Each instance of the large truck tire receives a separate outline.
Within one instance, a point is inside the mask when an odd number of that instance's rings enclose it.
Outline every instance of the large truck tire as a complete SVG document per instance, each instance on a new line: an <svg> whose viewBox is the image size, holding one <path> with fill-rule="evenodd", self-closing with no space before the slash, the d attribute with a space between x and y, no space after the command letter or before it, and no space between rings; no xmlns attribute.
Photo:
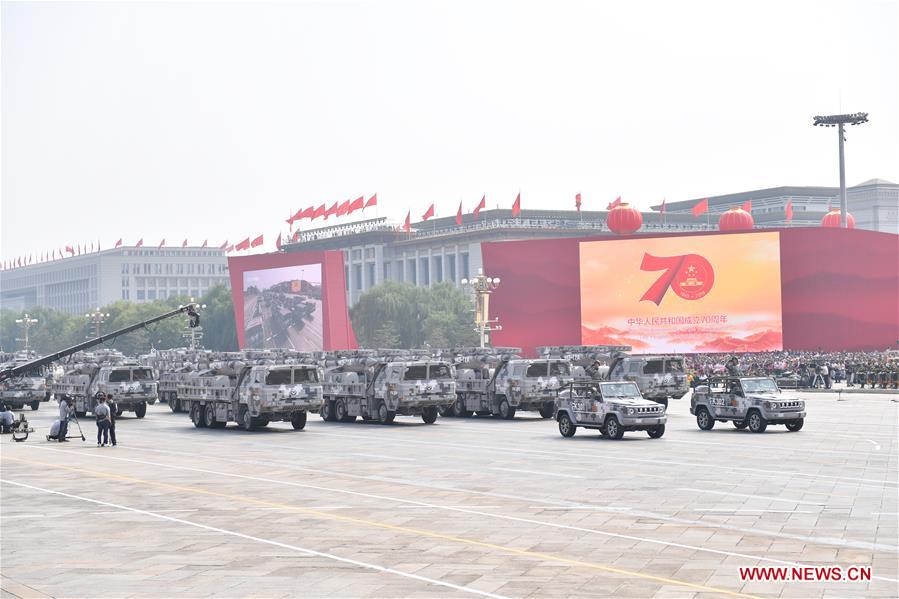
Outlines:
<svg viewBox="0 0 899 599"><path fill-rule="evenodd" d="M307 413L303 411L304 412L293 412L291 419L291 424L294 430L301 430L305 427L307 419Z"/></svg>
<svg viewBox="0 0 899 599"><path fill-rule="evenodd" d="M240 428L245 431L252 431L254 423L247 406L241 406L239 411L239 415L238 422Z"/></svg>
<svg viewBox="0 0 899 599"><path fill-rule="evenodd" d="M36 411L39 409L40 405L40 400L35 400L30 403L30 407L32 411Z"/></svg>
<svg viewBox="0 0 899 599"><path fill-rule="evenodd" d="M205 427L204 414L204 408L200 406L198 402L194 402L191 407L190 412L190 418L195 428L201 428Z"/></svg>
<svg viewBox="0 0 899 599"><path fill-rule="evenodd" d="M141 402L135 406L135 414L137 418L144 418L146 414L147 406L146 402Z"/></svg>
<svg viewBox="0 0 899 599"><path fill-rule="evenodd" d="M421 417L425 424L432 424L437 421L438 415L438 411L436 407L424 407Z"/></svg>

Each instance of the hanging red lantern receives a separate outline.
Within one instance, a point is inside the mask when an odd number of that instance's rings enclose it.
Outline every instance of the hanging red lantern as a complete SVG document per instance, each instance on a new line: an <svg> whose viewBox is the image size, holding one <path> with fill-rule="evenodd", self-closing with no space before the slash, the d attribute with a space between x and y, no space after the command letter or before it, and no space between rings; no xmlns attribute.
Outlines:
<svg viewBox="0 0 899 599"><path fill-rule="evenodd" d="M841 210L837 208L831 210L822 218L821 225L823 227L832 227L837 228L841 227ZM855 228L855 221L852 214L847 212L847 228Z"/></svg>
<svg viewBox="0 0 899 599"><path fill-rule="evenodd" d="M642 215L639 210L630 206L625 203L621 203L608 212L607 219L607 223L610 230L617 234L628 234L633 233L640 229L643 223Z"/></svg>
<svg viewBox="0 0 899 599"><path fill-rule="evenodd" d="M724 212L719 218L718 225L719 231L728 231L751 230L754 225L754 220L751 214L741 208L734 207Z"/></svg>

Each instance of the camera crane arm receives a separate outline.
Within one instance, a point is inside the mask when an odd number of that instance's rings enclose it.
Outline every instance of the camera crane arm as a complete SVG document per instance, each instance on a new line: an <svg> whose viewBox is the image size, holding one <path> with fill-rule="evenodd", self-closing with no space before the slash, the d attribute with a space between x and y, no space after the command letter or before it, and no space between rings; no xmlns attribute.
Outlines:
<svg viewBox="0 0 899 599"><path fill-rule="evenodd" d="M187 313L190 327L194 328L199 325L200 317L198 312L199 304L191 303L168 312L128 326L62 350L0 371L0 383L26 372L39 368L78 352L100 344L106 341L131 332L182 313Z"/></svg>

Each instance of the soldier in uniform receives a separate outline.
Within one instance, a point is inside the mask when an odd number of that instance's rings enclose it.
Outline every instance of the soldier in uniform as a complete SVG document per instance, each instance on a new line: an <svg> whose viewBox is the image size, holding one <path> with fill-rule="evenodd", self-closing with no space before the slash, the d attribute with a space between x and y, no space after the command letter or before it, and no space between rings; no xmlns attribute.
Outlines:
<svg viewBox="0 0 899 599"><path fill-rule="evenodd" d="M727 372L729 376L739 376L739 362L737 356L731 356L729 360L727 361L725 366Z"/></svg>

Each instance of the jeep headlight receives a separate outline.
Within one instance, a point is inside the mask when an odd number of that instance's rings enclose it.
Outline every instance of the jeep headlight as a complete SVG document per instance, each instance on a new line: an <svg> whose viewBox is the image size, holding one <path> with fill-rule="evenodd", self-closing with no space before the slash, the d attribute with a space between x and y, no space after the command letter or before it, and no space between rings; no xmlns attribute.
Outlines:
<svg viewBox="0 0 899 599"><path fill-rule="evenodd" d="M771 410L775 408L776 406L777 405L770 401L767 401L763 403L766 410Z"/></svg>
<svg viewBox="0 0 899 599"><path fill-rule="evenodd" d="M635 413L635 409L631 407L626 410L627 415L634 415Z"/></svg>

